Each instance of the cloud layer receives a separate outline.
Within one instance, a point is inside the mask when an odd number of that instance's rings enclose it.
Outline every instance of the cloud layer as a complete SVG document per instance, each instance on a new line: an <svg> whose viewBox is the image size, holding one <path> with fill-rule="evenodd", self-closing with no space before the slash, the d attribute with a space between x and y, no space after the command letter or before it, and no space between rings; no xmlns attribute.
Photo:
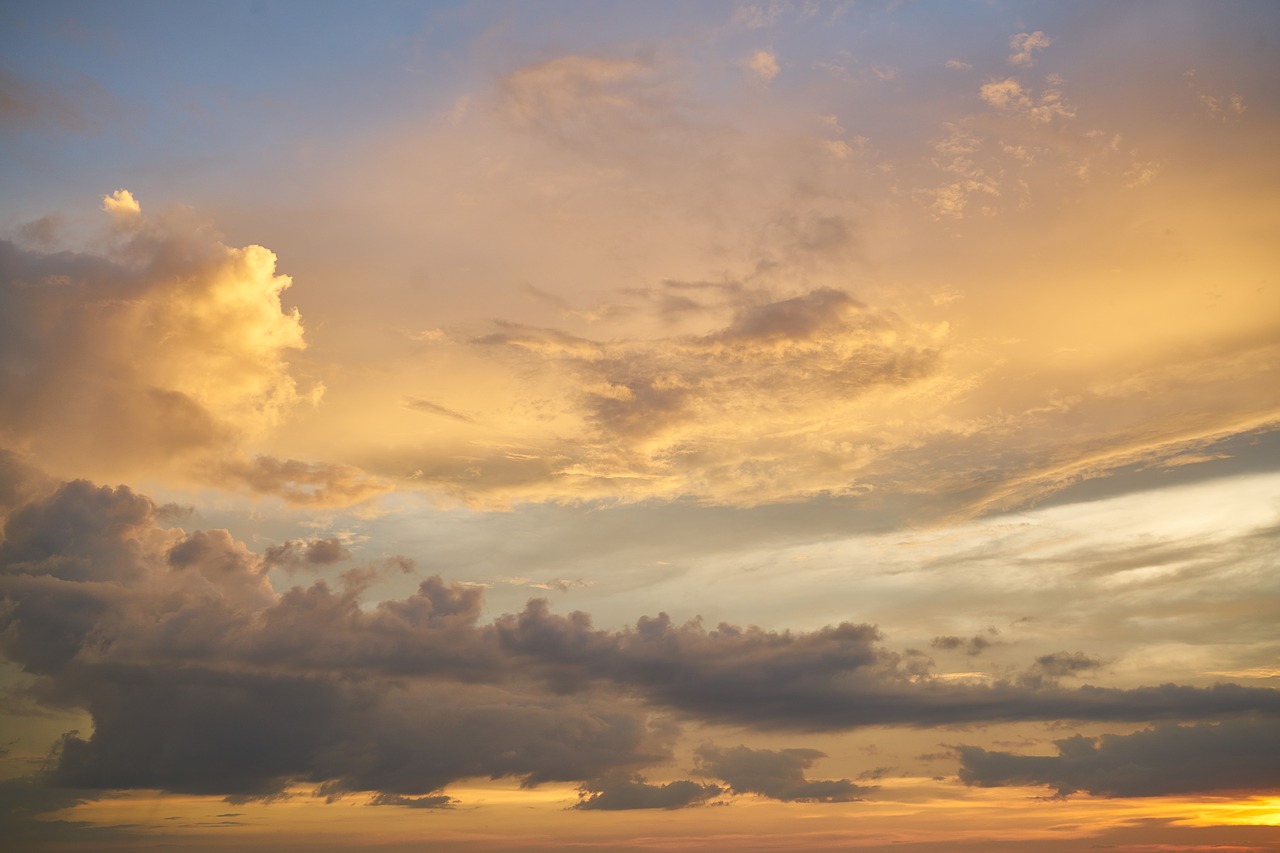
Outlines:
<svg viewBox="0 0 1280 853"><path fill-rule="evenodd" d="M276 594L265 569L286 559L321 562L346 556L333 540L278 545L264 559L221 530L190 532L162 526L155 504L125 487L113 489L75 480L12 511L0 549L0 642L7 657L38 677L41 702L89 710L95 724L91 738L65 738L52 780L76 788L138 788L262 797L302 782L334 797L357 790L410 798L432 795L461 778L515 776L530 786L551 780L583 783L585 809L668 808L701 802L721 792L705 783L650 785L636 771L668 760L678 729L667 715L777 730L848 730L871 725L923 726L1060 719L1107 721L1194 720L1253 713L1280 714L1280 691L1227 685L1199 688L1169 684L1135 689L1060 687L1055 676L1087 672L1098 664L1087 656L1064 653L1040 657L1028 678L969 686L931 677L927 657L890 652L873 626L845 624L809 632L779 632L722 624L709 631L696 621L678 626L662 613L621 631L595 630L585 613L556 616L540 598L487 624L481 622L482 589L429 578L409 597L362 607L360 596L367 573L348 572L341 591L320 581ZM869 792L847 780L807 780L804 773L822 754L807 749L764 750L702 746L698 768L735 791L794 801L845 802ZM971 750L961 753L967 779L990 784L1052 770L1055 762ZM1159 728L1160 737L1196 734L1206 743L1244 728ZM1104 739L1098 753L1104 761L1120 742Z"/></svg>

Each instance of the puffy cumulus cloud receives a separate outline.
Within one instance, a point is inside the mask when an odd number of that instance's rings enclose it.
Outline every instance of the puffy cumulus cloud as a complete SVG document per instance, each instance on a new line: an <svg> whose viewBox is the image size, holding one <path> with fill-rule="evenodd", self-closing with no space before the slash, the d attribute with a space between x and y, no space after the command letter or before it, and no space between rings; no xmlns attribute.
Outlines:
<svg viewBox="0 0 1280 853"><path fill-rule="evenodd" d="M288 356L305 347L300 314L280 301L291 280L276 271L276 255L261 246L229 247L186 210L148 217L129 190L120 189L102 201L112 223L101 254L34 250L0 240L0 421L0 443L23 450L49 470L106 478L126 477L140 470L198 476L203 482L277 496L297 504L352 504L388 488L349 466L245 456L240 446L262 437L300 403L319 401L322 385L301 391L289 371Z"/></svg>
<svg viewBox="0 0 1280 853"><path fill-rule="evenodd" d="M928 661L886 650L874 626L845 623L805 633L777 632L722 623L709 631L697 620L677 627L665 614L641 618L632 629L616 632L594 629L589 615L578 611L563 617L550 613L546 601L534 599L520 614L505 615L494 623L503 650L561 691L583 690L593 682L613 684L691 717L771 728L832 731L875 725L933 726L966 722L1064 719L1138 721L1280 710L1280 691L1221 684L1205 689L1173 684L1127 689L1086 686L1074 689L1004 680L988 684L965 684L930 676Z"/></svg>
<svg viewBox="0 0 1280 853"><path fill-rule="evenodd" d="M670 757L679 729L666 715L769 729L836 731L872 725L930 726L1017 720L1111 720L1202 719L1249 713L1280 714L1280 691L1225 685L1203 688L1168 685L1127 690L1014 680L978 685L931 677L927 660L888 651L874 626L846 623L806 632L772 631L723 623L708 631L697 621L676 626L667 616L643 617L627 630L597 630L586 613L552 614L543 599L484 624L482 588L427 578L412 595L367 605L358 578L335 591L322 581L276 593L262 558L221 530L187 531L163 526L165 516L150 500L131 491L76 480L11 511L0 548L0 651L37 680L32 693L49 706L84 709L93 717L93 735L65 737L50 777L61 786L92 789L141 788L268 798L295 784L312 784L324 796L388 795L385 804L437 806L448 784L471 777L516 777L529 786L555 780L582 784L587 808L677 807L709 799L720 792L705 784L653 785L635 774ZM699 754L704 768L736 790L780 798L835 801L862 795L848 780L807 780L803 773L821 756L814 752L707 748ZM1088 671L1087 659L1053 654L1037 662L1045 674ZM334 556L331 544L318 544L316 558Z"/></svg>
<svg viewBox="0 0 1280 853"><path fill-rule="evenodd" d="M1023 87L1021 83L1012 77L997 81L991 81L982 85L980 92L982 100L997 110L1018 115L1038 124L1047 124L1056 119L1069 119L1075 117L1075 108L1065 101L1061 89L1054 85L1046 88L1037 96L1034 91Z"/></svg>
<svg viewBox="0 0 1280 853"><path fill-rule="evenodd" d="M140 204L130 191L122 188L103 198L102 203L102 210L112 216L117 222L130 223L137 217L141 215L141 208Z"/></svg>
<svg viewBox="0 0 1280 853"><path fill-rule="evenodd" d="M1028 67L1035 64L1034 51L1048 47L1054 41L1039 30L1032 33L1020 33L1010 37L1010 47L1013 52L1008 57L1009 64Z"/></svg>
<svg viewBox="0 0 1280 853"><path fill-rule="evenodd" d="M145 215L136 197L120 189L102 201L112 223L103 254L31 250L0 240L0 434L0 443L26 450L51 470L117 477L140 469L204 470L209 477L303 502L351 502L377 490L350 469L319 470L293 462L240 461L233 448L266 432L302 401L319 399L321 385L302 392L290 374L287 355L305 347L299 311L285 309L280 300L291 279L276 272L276 255L261 246L228 247L188 212L175 211L156 217Z"/></svg>
<svg viewBox="0 0 1280 853"><path fill-rule="evenodd" d="M723 789L716 785L702 784L688 780L679 780L660 785L650 784L640 775L616 775L594 780L581 787L580 800L573 808L581 810L675 809L702 804L723 793Z"/></svg>
<svg viewBox="0 0 1280 853"><path fill-rule="evenodd" d="M528 786L547 781L583 781L665 759L671 734L619 700L562 697L526 685L501 659L491 631L477 625L481 591L429 578L412 597L363 610L353 588L336 594L322 583L276 595L265 576L261 559L221 530L191 532L161 527L154 503L126 488L110 489L77 480L11 514L0 553L0 643L6 657L39 678L43 702L86 709L95 721L92 738L66 737L51 778L58 785L79 788L146 788L255 797L270 796L297 782L312 782L329 797L368 790L392 796L386 803L424 806L438 789L457 779L475 776L519 776Z"/></svg>
<svg viewBox="0 0 1280 853"><path fill-rule="evenodd" d="M1104 735L1098 738L1075 736L1055 741L1057 756L1029 756L965 746L957 747L961 759L960 778L967 785L989 787L1024 785L1045 785L1055 788L1059 797L1079 792L1108 797L1136 797L1181 794L1207 794L1280 789L1280 719L1263 717L1184 726L1168 724L1154 726L1128 735Z"/></svg>
<svg viewBox="0 0 1280 853"><path fill-rule="evenodd" d="M752 793L787 802L847 802L861 799L876 788L860 786L847 779L833 780L808 780L804 773L826 754L812 749L753 749L743 746L726 749L704 744L696 753L702 771L725 781L736 794Z"/></svg>
<svg viewBox="0 0 1280 853"><path fill-rule="evenodd" d="M661 312L729 314L722 324L703 333L644 339L595 340L557 330L506 323L472 342L553 369L581 390L568 400L581 429L542 448L520 448L522 456L513 462L510 445L498 449L502 459L473 454L465 472L448 468L424 469L423 480L471 492L519 490L514 478L536 478L542 497L549 491L576 498L598 495L671 498L690 493L725 502L756 503L817 493L858 491L858 471L874 454L872 447L894 436L867 433L859 413L870 397L889 397L930 382L941 362L941 332L913 327L892 313L875 310L840 290L822 287L787 298L769 298L754 290L724 288L707 294L675 283L645 295ZM841 243L847 239L843 222L816 222L804 227L804 240Z"/></svg>
<svg viewBox="0 0 1280 853"><path fill-rule="evenodd" d="M280 567L290 572L306 568L311 568L335 564L351 558L351 553L340 539L333 538L306 540L287 540L279 545L267 548L263 556L264 565L269 568Z"/></svg>

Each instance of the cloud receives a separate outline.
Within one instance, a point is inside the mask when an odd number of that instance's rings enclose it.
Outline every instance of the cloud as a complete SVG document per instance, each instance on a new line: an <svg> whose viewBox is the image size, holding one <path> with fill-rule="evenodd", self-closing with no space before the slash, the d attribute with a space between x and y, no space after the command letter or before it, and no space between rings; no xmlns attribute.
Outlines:
<svg viewBox="0 0 1280 853"><path fill-rule="evenodd" d="M141 216L141 206L130 191L126 189L119 189L110 195L103 198L102 203L102 210L112 216L116 221L124 223L132 223L136 217Z"/></svg>
<svg viewBox="0 0 1280 853"><path fill-rule="evenodd" d="M1064 100L1061 90L1055 86L1044 89L1038 97L1014 78L984 83L980 90L981 99L994 109L1019 115L1037 124L1047 124L1056 119L1069 119L1075 116L1075 109Z"/></svg>
<svg viewBox="0 0 1280 853"><path fill-rule="evenodd" d="M511 71L501 82L502 114L518 129L533 132L580 157L604 162L638 162L651 156L655 138L685 123L674 103L672 91L663 72L648 57L624 58L571 54Z"/></svg>
<svg viewBox="0 0 1280 853"><path fill-rule="evenodd" d="M808 780L803 773L826 755L814 749L753 749L743 746L724 749L704 744L696 753L701 771L725 781L736 794L752 793L787 802L848 802L861 799L876 788L859 786L847 779L833 780Z"/></svg>
<svg viewBox="0 0 1280 853"><path fill-rule="evenodd" d="M428 580L414 596L363 613L351 592L332 594L322 583L277 597L260 571L260 559L222 531L185 532L157 527L154 504L125 488L99 488L77 481L11 515L0 551L3 652L29 672L46 678L45 701L86 708L95 720L92 738L68 737L52 778L58 785L88 788L157 788L184 792L268 796L296 782L314 782L330 795L367 790L410 797L429 795L452 781L474 775L518 776L531 786L546 781L578 781L663 759L666 735L647 727L643 717L612 704L472 683L477 675L493 683L502 666L486 656L484 633L475 629L480 590Z"/></svg>
<svg viewBox="0 0 1280 853"><path fill-rule="evenodd" d="M967 655L976 656L982 653L992 643L986 635L979 634L967 639L956 636L939 636L932 639L930 645L934 648L942 650L953 650L962 649Z"/></svg>
<svg viewBox="0 0 1280 853"><path fill-rule="evenodd" d="M960 780L968 785L986 787L1021 785L1045 785L1055 788L1059 797L1079 792L1108 797L1137 797L1182 794L1213 794L1229 792L1280 788L1280 721L1273 718L1233 720L1187 726L1160 724L1129 735L1075 736L1055 741L1057 756L1027 756L966 746L956 748L961 757Z"/></svg>
<svg viewBox="0 0 1280 853"><path fill-rule="evenodd" d="M16 849L37 850L49 849L50 845L76 843L95 849L107 843L129 838L131 827L94 825L82 822L56 819L51 814L96 800L102 796L101 791L72 789L52 786L42 775L0 779L0 832L8 845Z"/></svg>
<svg viewBox="0 0 1280 853"><path fill-rule="evenodd" d="M54 779L60 785L99 788L152 788L193 793L266 796L298 783L318 784L320 793L331 796L366 791L410 797L424 796L462 778L517 776L529 787L548 781L579 781L613 769L661 761L665 752L637 717L588 703L522 695L490 687L388 682L353 684L340 679L290 676L282 673L237 672L200 666L174 667L89 667L76 682L77 698L94 714L94 735L86 741L75 737L66 742Z"/></svg>
<svg viewBox="0 0 1280 853"><path fill-rule="evenodd" d="M580 391L568 400L582 428L547 446L520 451L531 460L519 465L521 477L541 474L543 488L562 488L576 496L633 492L640 497L673 497L693 493L728 502L777 500L808 493L856 489L857 470L871 454L857 450L867 439L846 430L863 399L928 382L940 366L938 342L929 330L914 328L892 313L875 310L841 290L823 287L782 299L743 289L721 288L716 313L729 314L723 324L706 332L643 340L595 340L555 330L505 323L472 343L525 356L532 364L567 376ZM851 239L848 223L840 219L817 218L786 226L803 252L842 251ZM481 457L463 488L484 490L486 477L511 470L511 461ZM456 474L427 471L424 480L448 483ZM683 306L690 310L712 309L709 302Z"/></svg>
<svg viewBox="0 0 1280 853"><path fill-rule="evenodd" d="M1080 652L1069 653L1065 652L1058 652L1038 657L1035 662L1036 669L1047 676L1056 677L1070 675L1074 676L1100 668L1103 664L1099 658Z"/></svg>
<svg viewBox="0 0 1280 853"><path fill-rule="evenodd" d="M291 280L276 271L276 255L261 246L228 247L188 212L179 210L148 217L132 193L121 188L101 203L113 221L102 254L34 251L0 240L0 356L8 367L0 376L0 438L11 447L29 452L52 470L116 479L140 471L202 472L205 481L272 494L301 503L350 503L385 490L348 466L311 464L262 456L247 461L236 448L267 433L299 405L320 399L321 384L302 392L291 374L288 357L305 346L300 314L280 301Z"/></svg>
<svg viewBox="0 0 1280 853"><path fill-rule="evenodd" d="M744 66L763 81L770 81L777 76L780 70L775 54L767 50L760 50L753 53L749 58L744 61Z"/></svg>
<svg viewBox="0 0 1280 853"><path fill-rule="evenodd" d="M263 565L268 568L280 567L291 572L301 569L334 564L350 558L351 554L344 544L336 538L305 540L288 540L279 545L267 548L263 556Z"/></svg>
<svg viewBox="0 0 1280 853"><path fill-rule="evenodd" d="M702 784L687 780L679 780L660 785L650 784L640 775L616 775L589 782L582 787L579 801L573 808L581 810L675 809L699 805L723 793L723 789L715 785Z"/></svg>
<svg viewBox="0 0 1280 853"><path fill-rule="evenodd" d="M723 624L709 631L696 621L677 626L664 614L639 619L634 628L620 632L595 630L587 613L553 616L543 600L532 600L521 614L501 616L495 624L501 646L562 691L584 689L588 683L612 683L646 697L651 702L698 718L770 728L835 731L874 725L932 726L961 723L1051 719L1139 721L1280 710L1280 691L1223 684L1202 688L1171 684L1127 689L1088 686L1068 690L1048 682L1042 687L1007 681L984 684L967 684L929 676L927 661L885 650L874 626L845 623L805 633L780 632Z"/></svg>
<svg viewBox="0 0 1280 853"><path fill-rule="evenodd" d="M466 423L474 423L474 418L425 399L416 397L407 397L402 404L408 408L453 419Z"/></svg>
<svg viewBox="0 0 1280 853"><path fill-rule="evenodd" d="M780 0L773 0L767 4L757 3L739 3L735 5L732 21L752 30L773 27L787 13L793 8L791 3Z"/></svg>
<svg viewBox="0 0 1280 853"><path fill-rule="evenodd" d="M369 800L370 805L381 806L388 805L405 807L417 809L440 809L451 808L454 801L450 796L446 795L411 797L395 794L379 793Z"/></svg>
<svg viewBox="0 0 1280 853"><path fill-rule="evenodd" d="M1029 67L1035 64L1033 51L1047 47L1054 41L1039 30L1032 33L1020 33L1010 37L1010 47L1014 52L1007 57L1010 65Z"/></svg>
<svg viewBox="0 0 1280 853"><path fill-rule="evenodd" d="M1223 91L1211 92L1206 89L1197 82L1195 70L1189 70L1183 75L1192 91L1208 117L1225 122L1231 122L1238 121L1247 109L1243 95L1236 93L1227 93Z"/></svg>
<svg viewBox="0 0 1280 853"><path fill-rule="evenodd" d="M246 489L259 494L276 496L292 504L319 506L349 506L390 491L393 486L385 480L371 476L356 466L331 463L312 463L294 459L282 459L267 455L257 455L250 460L237 454L215 459L201 469L208 481L231 488Z"/></svg>
<svg viewBox="0 0 1280 853"><path fill-rule="evenodd" d="M327 797L367 791L435 803L446 785L472 776L516 777L529 786L551 781L579 782L596 795L585 808L672 807L716 796L708 785L652 785L634 774L669 757L678 729L665 715L768 729L840 731L875 725L925 726L1036 720L1138 721L1216 718L1253 712L1280 713L1280 691L1237 686L1062 689L1052 677L1092 670L1093 660L1080 655L1045 655L1035 663L1043 679L970 684L930 676L927 659L891 652L874 626L845 623L808 632L772 631L723 623L708 631L697 620L678 626L662 613L619 631L595 629L587 613L553 614L543 599L484 624L482 588L427 577L411 595L366 606L359 578L335 591L322 581L276 593L259 556L222 530L185 531L164 526L160 507L131 490L74 481L11 511L0 553L0 650L39 682L35 693L47 704L89 711L94 734L66 738L51 778L59 785L81 788L138 788L268 798L295 784L312 784ZM784 798L834 800L861 794L849 780L807 780L802 773L821 755L807 750L707 749L700 753L702 765L737 791ZM340 557L341 549L322 539L318 544L286 546L298 559Z"/></svg>

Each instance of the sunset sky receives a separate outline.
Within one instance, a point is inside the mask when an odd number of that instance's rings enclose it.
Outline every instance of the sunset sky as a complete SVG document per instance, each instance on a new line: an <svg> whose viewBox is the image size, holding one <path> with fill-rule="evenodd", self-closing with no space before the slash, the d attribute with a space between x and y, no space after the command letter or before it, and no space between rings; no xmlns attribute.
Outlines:
<svg viewBox="0 0 1280 853"><path fill-rule="evenodd" d="M258 2L0 3L0 834L25 851L758 851L1280 851L1280 4L1272 2Z"/></svg>

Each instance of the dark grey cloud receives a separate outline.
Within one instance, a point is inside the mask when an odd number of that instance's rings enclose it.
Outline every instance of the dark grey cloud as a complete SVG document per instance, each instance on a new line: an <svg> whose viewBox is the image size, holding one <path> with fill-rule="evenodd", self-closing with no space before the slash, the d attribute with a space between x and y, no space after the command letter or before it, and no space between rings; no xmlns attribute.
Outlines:
<svg viewBox="0 0 1280 853"><path fill-rule="evenodd" d="M804 802L847 802L861 799L876 788L859 786L848 779L830 780L808 780L804 773L826 754L814 749L753 749L743 746L724 749L705 744L697 750L700 771L726 782L735 794L752 793L783 801Z"/></svg>
<svg viewBox="0 0 1280 853"><path fill-rule="evenodd" d="M56 484L20 455L6 448L0 447L0 524L7 517L10 511L24 505L41 491L51 491Z"/></svg>
<svg viewBox="0 0 1280 853"><path fill-rule="evenodd" d="M603 703L515 693L500 688L374 679L351 681L325 676L302 677L201 667L99 666L78 667L73 679L61 680L66 700L86 706L95 719L92 737L67 739L52 781L63 786L86 788L151 788L201 794L270 796L295 783L311 783L326 795L371 791L412 797L432 794L449 783L468 777L520 777L527 787L550 781L580 781L620 768L643 766L666 758L667 744L637 716Z"/></svg>
<svg viewBox="0 0 1280 853"><path fill-rule="evenodd" d="M407 397L402 402L402 406L429 414L439 415L466 423L475 423L474 419L467 415L420 397Z"/></svg>
<svg viewBox="0 0 1280 853"><path fill-rule="evenodd" d="M702 804L724 792L718 785L698 783L688 780L679 780L659 785L647 783L642 775L615 775L591 781L582 786L579 802L573 808L585 810L675 809Z"/></svg>
<svg viewBox="0 0 1280 853"><path fill-rule="evenodd" d="M1055 677L1077 675L1100 668L1104 664L1100 658L1080 652L1056 652L1038 657L1035 662L1035 669L1047 676Z"/></svg>
<svg viewBox="0 0 1280 853"><path fill-rule="evenodd" d="M276 546L267 547L263 555L264 567L271 568L279 567L292 572L300 569L331 565L349 559L352 555L343 542L335 538L305 540L288 540Z"/></svg>
<svg viewBox="0 0 1280 853"><path fill-rule="evenodd" d="M930 644L933 648L943 650L963 650L967 655L974 656L979 655L993 643L986 635L978 634L966 639L955 635L938 636L932 639Z"/></svg>
<svg viewBox="0 0 1280 853"><path fill-rule="evenodd" d="M154 504L126 488L97 488L81 480L14 512L0 553L0 642L7 657L41 678L36 691L46 704L87 709L95 722L91 738L67 737L50 780L74 788L144 788L269 798L294 782L312 782L331 795L367 790L419 799L462 777L515 775L531 786L546 781L579 781L665 759L672 731L648 726L646 713L612 697L558 697L513 677L506 686L495 683L507 672L488 633L475 625L481 607L481 590L428 578L414 595L363 612L354 587L334 593L322 582L275 597L260 570L260 559L222 531L183 532L156 527Z"/></svg>
<svg viewBox="0 0 1280 853"><path fill-rule="evenodd" d="M137 836L130 832L132 827L103 825L52 818L52 813L96 800L104 796L102 791L70 789L49 784L49 779L38 776L0 780L0 835L6 850L37 851L56 849L107 849L103 846L113 841L122 845L117 850L136 849Z"/></svg>
<svg viewBox="0 0 1280 853"><path fill-rule="evenodd" d="M846 623L806 632L771 631L722 623L709 630L696 620L679 626L662 613L621 631L595 629L587 613L553 614L545 600L532 599L523 611L482 624L483 589L429 577L408 597L364 606L359 576L334 589L322 581L275 593L258 556L223 530L189 532L163 526L163 513L145 496L76 480L11 511L0 552L0 649L37 679L35 694L45 705L88 710L94 734L66 738L51 778L59 785L88 789L145 788L245 797L273 797L293 783L311 783L329 797L361 792L392 795L423 808L451 782L470 777L516 777L527 783L597 780L589 808L670 807L712 797L709 786L654 786L634 774L669 757L676 729L657 712L768 729L846 730L873 725L925 726L1022 720L1152 721L1209 719L1250 712L1280 713L1280 691L1229 685L1201 688L1168 684L1134 689L1058 686L1056 677L1090 671L1097 661L1081 654L1045 654L1033 667L1043 678L975 685L930 678L927 657L890 652L875 626ZM792 799L852 799L862 789L847 780L807 780L803 773L821 755L803 750L708 749L701 754L702 767L736 790Z"/></svg>
<svg viewBox="0 0 1280 853"><path fill-rule="evenodd" d="M1032 687L1053 686L1063 677L1076 678L1102 668L1105 664L1101 658L1081 652L1055 652L1037 657L1033 664L1017 677L1020 684Z"/></svg>
<svg viewBox="0 0 1280 853"><path fill-rule="evenodd" d="M1019 785L1045 785L1054 788L1060 797L1079 792L1108 797L1135 797L1180 794L1202 794L1280 789L1280 720L1272 718L1231 720L1185 726L1164 723L1127 735L1104 735L1098 738L1075 736L1055 741L1057 756L1029 756L965 746L956 747L961 759L960 778L967 786L992 787Z"/></svg>
<svg viewBox="0 0 1280 853"><path fill-rule="evenodd" d="M370 800L370 805L389 805L420 809L437 809L450 808L454 800L447 795L412 797L394 794L379 793Z"/></svg>
<svg viewBox="0 0 1280 853"><path fill-rule="evenodd" d="M770 728L837 730L874 725L924 726L1024 720L1115 720L1192 719L1257 711L1280 714L1280 691L1226 684L1203 688L1171 684L1125 689L1090 686L1068 689L1047 681L1042 688L1015 680L972 685L929 678L926 659L886 651L874 626L845 623L805 633L768 631L722 624L709 631L697 621L677 626L664 614L640 619L634 628L618 632L594 629L587 614L554 615L543 600L532 600L522 613L504 616L495 621L499 641L506 652L523 659L560 690L570 691L590 681L611 682L652 702L698 717Z"/></svg>

